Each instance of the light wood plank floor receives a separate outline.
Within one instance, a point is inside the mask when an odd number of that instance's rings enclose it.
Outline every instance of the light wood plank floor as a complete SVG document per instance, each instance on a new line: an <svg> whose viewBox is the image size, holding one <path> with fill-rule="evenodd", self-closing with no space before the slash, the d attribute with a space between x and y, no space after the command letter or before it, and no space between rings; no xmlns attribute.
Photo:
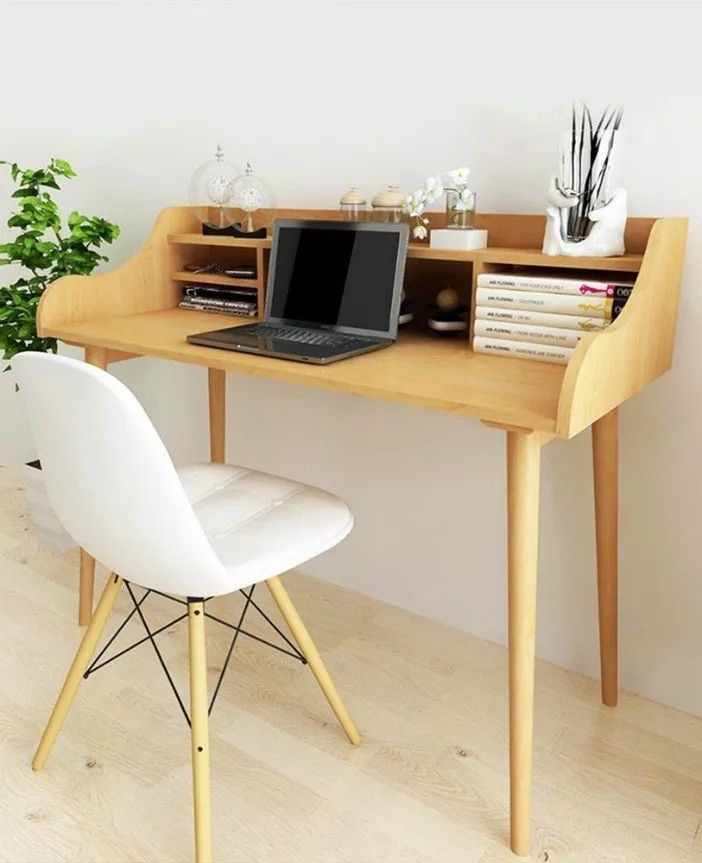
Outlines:
<svg viewBox="0 0 702 863"><path fill-rule="evenodd" d="M286 581L364 733L363 745L353 750L345 741L307 668L250 640L241 639L212 716L213 794L216 860L270 863L500 863L516 859L506 849L508 821L505 649L365 597L294 574ZM148 643L92 676L83 686L44 773L32 774L28 763L79 636L76 621L76 554L62 555L38 546L27 524L24 499L17 474L0 469L0 860L5 861L185 862L193 858L188 730ZM537 674L534 860L552 863L682 863L702 860L702 721L640 698L624 694L616 712L600 706L597 682L541 662ZM186 631L182 622L159 637L182 691L186 691ZM213 682L229 644L228 632L211 624L207 641ZM172 607L164 599L146 606L151 623L167 622ZM213 601L218 612L232 619L241 606L239 596ZM265 634L264 626L251 619L252 630ZM139 637L138 623L124 632ZM117 612L129 608L124 594Z"/></svg>

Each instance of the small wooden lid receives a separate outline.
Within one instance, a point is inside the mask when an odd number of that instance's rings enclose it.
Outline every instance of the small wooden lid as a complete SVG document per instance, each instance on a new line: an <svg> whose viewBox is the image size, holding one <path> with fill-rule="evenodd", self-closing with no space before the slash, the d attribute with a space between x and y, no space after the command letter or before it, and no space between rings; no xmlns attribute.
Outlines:
<svg viewBox="0 0 702 863"><path fill-rule="evenodd" d="M351 186L347 192L340 198L340 205L366 205L366 200L358 186Z"/></svg>
<svg viewBox="0 0 702 863"><path fill-rule="evenodd" d="M405 203L406 195L400 190L398 186L390 185L383 190L375 195L372 199L371 203L374 208L389 209L402 209Z"/></svg>

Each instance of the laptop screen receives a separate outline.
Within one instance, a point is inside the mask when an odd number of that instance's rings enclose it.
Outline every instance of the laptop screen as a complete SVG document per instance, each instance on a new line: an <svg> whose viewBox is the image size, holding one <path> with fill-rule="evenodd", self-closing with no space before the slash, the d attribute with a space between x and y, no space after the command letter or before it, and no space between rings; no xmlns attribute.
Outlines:
<svg viewBox="0 0 702 863"><path fill-rule="evenodd" d="M323 223L287 224L283 221L277 224L269 288L267 319L280 319L395 336L407 236L406 226L335 224Z"/></svg>

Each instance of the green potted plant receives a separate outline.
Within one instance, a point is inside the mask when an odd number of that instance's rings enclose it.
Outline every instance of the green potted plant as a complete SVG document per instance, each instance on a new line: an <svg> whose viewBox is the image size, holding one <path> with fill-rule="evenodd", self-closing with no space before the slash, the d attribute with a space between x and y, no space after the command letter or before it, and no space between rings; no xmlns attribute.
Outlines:
<svg viewBox="0 0 702 863"><path fill-rule="evenodd" d="M0 244L0 266L9 267L9 279L0 281L0 356L9 361L17 353L26 350L57 352L57 340L39 337L36 328L36 313L39 302L48 285L62 276L72 274L87 275L108 258L101 251L102 244L111 244L119 235L119 227L103 218L85 215L76 211L69 213L65 226L52 192L60 189L59 181L74 178L77 174L66 160L55 158L44 168L24 169L14 162L0 161L0 165L7 165L14 188L11 197L15 206L6 223L14 234L9 242ZM26 472L29 499L36 528L41 538L57 547L66 547L71 544L55 517L48 501L30 434L10 374L0 377L0 413L4 419L0 431L0 464L29 463ZM3 371L11 371L8 363Z"/></svg>

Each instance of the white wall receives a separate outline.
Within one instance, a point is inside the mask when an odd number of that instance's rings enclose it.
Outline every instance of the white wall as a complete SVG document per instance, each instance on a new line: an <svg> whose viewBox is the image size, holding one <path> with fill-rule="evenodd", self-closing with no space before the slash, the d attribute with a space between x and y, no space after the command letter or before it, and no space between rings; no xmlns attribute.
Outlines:
<svg viewBox="0 0 702 863"><path fill-rule="evenodd" d="M6 4L0 34L3 123L0 156L32 165L54 154L70 159L81 174L64 195L66 202L115 219L125 230L112 256L115 263L136 251L160 208L185 201L190 174L220 140L234 161L252 159L288 205L333 206L350 182L360 183L369 195L390 181L412 189L430 172L469 164L482 211L542 212L548 179L555 167L557 133L565 126L571 101L582 97L598 110L616 100L624 103L627 141L622 170L633 215L690 215L692 219L675 370L622 409L621 652L622 686L702 715L699 673L702 643L702 588L699 534L702 420L699 395L702 254L699 217L702 213L699 32L695 4L441 4L437 3L121 4ZM312 572L498 641L505 639L504 459L502 435L466 419L263 381L230 377L230 454L234 459L325 486L347 498L357 515L357 528L342 546L310 566ZM598 670L589 439L549 444L544 456L538 655L596 676ZM206 456L205 372L141 359L119 369L146 404L178 461Z"/></svg>

